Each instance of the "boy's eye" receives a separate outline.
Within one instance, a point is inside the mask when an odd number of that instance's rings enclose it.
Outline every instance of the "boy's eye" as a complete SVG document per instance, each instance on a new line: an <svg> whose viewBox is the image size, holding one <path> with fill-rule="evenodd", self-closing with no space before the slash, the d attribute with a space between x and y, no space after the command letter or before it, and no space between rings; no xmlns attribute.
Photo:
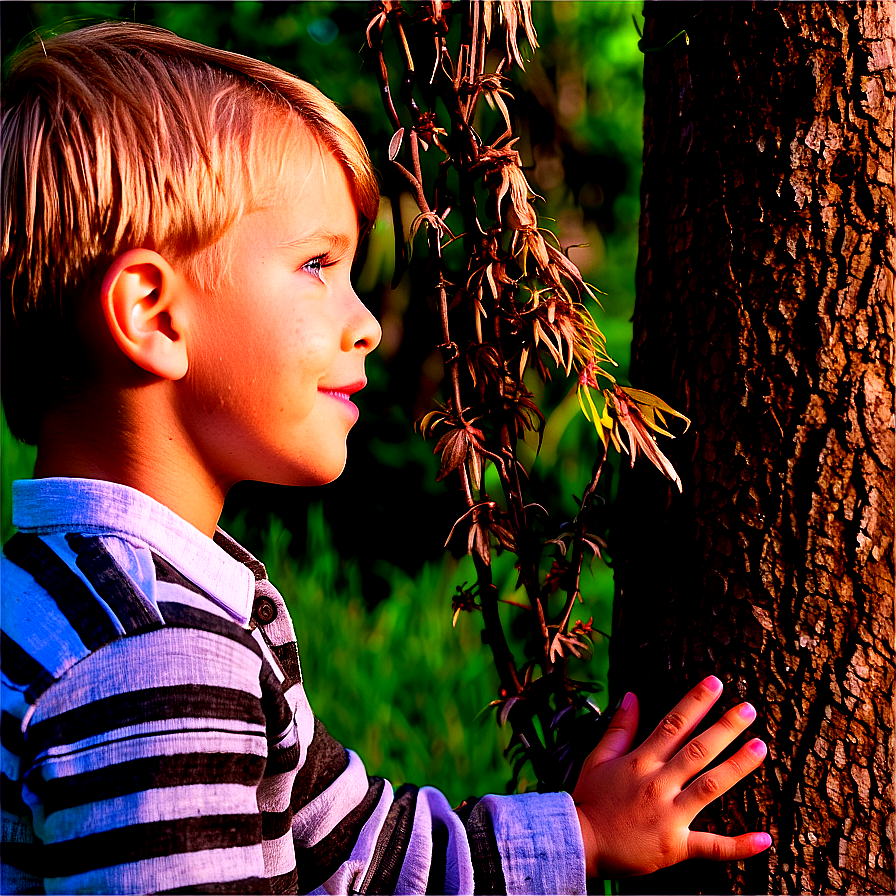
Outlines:
<svg viewBox="0 0 896 896"><path fill-rule="evenodd" d="M302 270L306 271L321 280L321 274L322 270L326 265L326 255L322 255L314 258L305 263L302 267Z"/></svg>

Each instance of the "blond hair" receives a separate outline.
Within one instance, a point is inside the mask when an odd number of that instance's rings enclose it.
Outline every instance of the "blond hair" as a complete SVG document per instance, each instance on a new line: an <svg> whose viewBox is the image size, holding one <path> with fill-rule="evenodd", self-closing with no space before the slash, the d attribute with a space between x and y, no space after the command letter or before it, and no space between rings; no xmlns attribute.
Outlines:
<svg viewBox="0 0 896 896"><path fill-rule="evenodd" d="M281 144L284 128L296 121L342 164L348 177L363 229L375 219L379 192L367 152L356 129L334 103L313 86L266 63L185 40L163 29L128 23L105 23L58 36L25 49L13 60L4 90L2 121L3 398L9 423L17 437L34 442L44 410L80 378L83 359L71 344L78 340L72 322L78 300L117 255L133 247L150 247L178 262L200 283L210 289L223 265L216 248L232 223L254 205L257 184L250 160L264 154L264 141Z"/></svg>

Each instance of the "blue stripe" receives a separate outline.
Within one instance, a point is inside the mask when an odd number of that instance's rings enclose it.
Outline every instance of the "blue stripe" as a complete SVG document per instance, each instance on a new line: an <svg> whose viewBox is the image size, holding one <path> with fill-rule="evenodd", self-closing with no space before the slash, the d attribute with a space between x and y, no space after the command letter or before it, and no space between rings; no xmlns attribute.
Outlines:
<svg viewBox="0 0 896 896"><path fill-rule="evenodd" d="M87 648L93 651L119 637L119 633L113 621L82 580L35 534L17 533L4 545L4 553L11 562L28 572L41 587L45 589Z"/></svg>
<svg viewBox="0 0 896 896"><path fill-rule="evenodd" d="M159 615L142 593L137 590L106 549L98 537L71 533L66 536L66 540L77 556L77 565L97 592L105 601L122 625L128 635L163 623Z"/></svg>

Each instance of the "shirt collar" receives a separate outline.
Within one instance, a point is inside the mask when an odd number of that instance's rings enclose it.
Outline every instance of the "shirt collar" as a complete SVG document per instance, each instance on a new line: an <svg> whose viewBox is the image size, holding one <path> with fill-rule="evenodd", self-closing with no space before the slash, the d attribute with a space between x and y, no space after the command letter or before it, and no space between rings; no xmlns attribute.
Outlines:
<svg viewBox="0 0 896 896"><path fill-rule="evenodd" d="M12 522L20 531L41 534L76 531L82 533L117 535L140 541L164 558L244 625L248 623L254 598L256 579L265 577L264 566L219 529L212 540L166 507L138 490L117 483L97 480L66 478L19 480L12 484Z"/></svg>

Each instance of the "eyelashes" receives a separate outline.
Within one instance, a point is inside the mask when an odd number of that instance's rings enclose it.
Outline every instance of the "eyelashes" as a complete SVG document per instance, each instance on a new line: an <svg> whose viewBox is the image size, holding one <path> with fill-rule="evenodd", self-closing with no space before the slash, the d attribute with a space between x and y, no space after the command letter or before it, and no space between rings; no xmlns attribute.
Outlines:
<svg viewBox="0 0 896 896"><path fill-rule="evenodd" d="M311 259L302 266L302 269L318 279L322 279L322 269L332 263L328 254L323 254Z"/></svg>

